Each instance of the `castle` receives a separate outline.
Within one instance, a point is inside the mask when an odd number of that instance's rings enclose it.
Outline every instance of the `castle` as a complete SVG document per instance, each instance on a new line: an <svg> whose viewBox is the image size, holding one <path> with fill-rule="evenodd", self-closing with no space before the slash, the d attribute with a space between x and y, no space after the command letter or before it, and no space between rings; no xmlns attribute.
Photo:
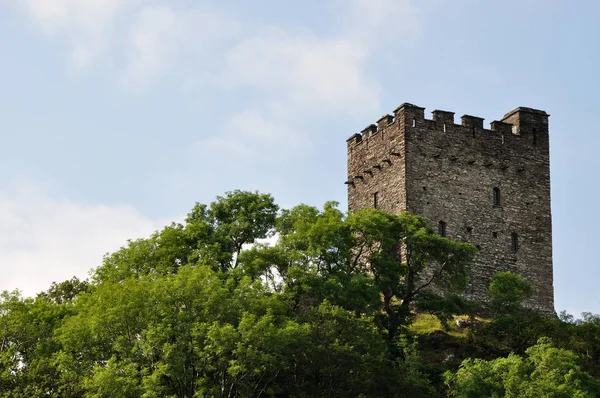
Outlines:
<svg viewBox="0 0 600 398"><path fill-rule="evenodd" d="M545 111L519 107L508 113L499 121L492 121L490 130L483 127L483 118L467 115L461 116L461 124L454 124L454 112L434 110L432 120L424 118L424 108L405 102L395 110L393 115L386 115L347 140L348 178L348 206L351 211L367 207L376 207L395 213L406 211L423 217L440 235L474 244L480 249L472 267L471 281L465 293L466 298L485 301L490 280L496 272L508 270L520 274L533 283L534 293L527 305L545 313L554 313L550 192L548 115Z"/></svg>

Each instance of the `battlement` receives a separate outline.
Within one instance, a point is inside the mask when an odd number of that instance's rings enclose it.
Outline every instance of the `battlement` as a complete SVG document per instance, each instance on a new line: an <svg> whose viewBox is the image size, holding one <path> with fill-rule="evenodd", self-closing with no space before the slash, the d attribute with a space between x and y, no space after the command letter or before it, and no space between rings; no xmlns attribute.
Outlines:
<svg viewBox="0 0 600 398"><path fill-rule="evenodd" d="M425 108L409 103L403 103L394 110L393 115L387 114L378 119L376 124L370 124L358 133L354 134L347 139L348 146L355 146L367 141L372 137L396 124L404 126L407 131L411 128L424 128L430 130L440 130L445 133L450 131L457 132L471 133L475 137L475 131L494 136L499 134L503 137L510 134L515 135L532 135L536 144L542 134L548 134L548 114L544 111L526 107L518 107L504 115L502 119L491 121L489 129L484 128L484 118L465 114L461 118L461 124L454 124L454 112L439 110L433 110L431 119L425 119Z"/></svg>

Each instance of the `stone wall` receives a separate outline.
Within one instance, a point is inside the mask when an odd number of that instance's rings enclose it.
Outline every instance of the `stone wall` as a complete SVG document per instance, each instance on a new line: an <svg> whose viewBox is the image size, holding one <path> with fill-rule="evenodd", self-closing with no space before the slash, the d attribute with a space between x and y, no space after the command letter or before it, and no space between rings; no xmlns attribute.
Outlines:
<svg viewBox="0 0 600 398"><path fill-rule="evenodd" d="M534 295L528 305L546 313L554 312L551 234L548 122L546 112L525 108L518 108L506 114L502 121L493 121L490 129L483 129L483 118L464 115L460 124L454 124L454 113L434 110L432 120L424 119L424 109L410 104L404 104L395 110L394 117L388 115L348 140L348 201L350 211L373 206L376 191L378 207L393 212L409 211L425 218L435 230L441 220L445 223L447 237L473 243L480 249L472 269L472 280L465 296L485 301L491 275L502 270L509 270L523 275L534 284ZM499 188L500 205L493 204L493 188ZM513 247L514 233L518 247Z"/></svg>

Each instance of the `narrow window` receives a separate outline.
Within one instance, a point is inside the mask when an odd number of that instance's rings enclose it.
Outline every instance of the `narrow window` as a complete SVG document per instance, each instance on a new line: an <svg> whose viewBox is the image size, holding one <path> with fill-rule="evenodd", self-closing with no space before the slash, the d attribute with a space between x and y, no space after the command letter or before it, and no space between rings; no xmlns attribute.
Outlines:
<svg viewBox="0 0 600 398"><path fill-rule="evenodd" d="M533 145L536 146L537 144L537 131L534 127L532 132L533 140Z"/></svg>
<svg viewBox="0 0 600 398"><path fill-rule="evenodd" d="M516 254L519 248L518 245L518 237L517 233L513 232L512 234L511 232L511 251Z"/></svg>
<svg viewBox="0 0 600 398"><path fill-rule="evenodd" d="M438 234L443 237L447 236L446 235L446 223L443 221L439 221L438 226Z"/></svg>
<svg viewBox="0 0 600 398"><path fill-rule="evenodd" d="M445 134L447 130L446 126L446 123L444 123L443 126L443 131Z"/></svg>
<svg viewBox="0 0 600 398"><path fill-rule="evenodd" d="M494 187L493 190L493 205L496 206L500 206L501 202L500 194L500 190L498 187Z"/></svg>
<svg viewBox="0 0 600 398"><path fill-rule="evenodd" d="M378 192L375 192L373 195L373 207L376 209L378 209L378 204L379 206L378 199Z"/></svg>
<svg viewBox="0 0 600 398"><path fill-rule="evenodd" d="M412 120L412 127L416 127L416 120L414 117Z"/></svg>

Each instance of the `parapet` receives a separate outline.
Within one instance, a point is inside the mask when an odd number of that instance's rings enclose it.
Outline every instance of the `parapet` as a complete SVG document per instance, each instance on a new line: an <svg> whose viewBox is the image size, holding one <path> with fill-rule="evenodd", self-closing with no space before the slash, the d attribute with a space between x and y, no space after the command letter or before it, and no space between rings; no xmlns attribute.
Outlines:
<svg viewBox="0 0 600 398"><path fill-rule="evenodd" d="M378 130L379 129L386 127L394 122L394 116L390 115L391 114L387 114L383 116L377 121Z"/></svg>
<svg viewBox="0 0 600 398"><path fill-rule="evenodd" d="M491 130L494 131L498 132L502 134L510 134L512 131L513 124L507 123L500 121L492 121L491 124Z"/></svg>
<svg viewBox="0 0 600 398"><path fill-rule="evenodd" d="M425 108L417 106L413 104L407 103L403 103L394 110L394 114L395 118L403 124L407 123L411 120L424 120L424 112Z"/></svg>
<svg viewBox="0 0 600 398"><path fill-rule="evenodd" d="M432 112L433 116L433 120L437 122L445 123L454 124L454 112L445 111L441 110L435 110Z"/></svg>
<svg viewBox="0 0 600 398"><path fill-rule="evenodd" d="M526 113L535 114L547 117L551 115L547 114L544 110L539 110L531 108L526 107L522 107L520 106L509 112L504 115L503 120L508 118L516 113Z"/></svg>
<svg viewBox="0 0 600 398"><path fill-rule="evenodd" d="M374 124L371 124L366 127L359 133L354 134L347 139L346 142L350 145L362 143L363 139L367 139L372 136L376 134L378 131L378 126Z"/></svg>
<svg viewBox="0 0 600 398"><path fill-rule="evenodd" d="M475 135L475 130L492 133L520 135L531 134L533 138L533 144L537 142L539 134L548 132L548 114L544 111L526 107L518 107L504 115L501 120L495 120L490 123L490 130L483 127L484 118L465 114L461 118L461 125L454 125L454 112L439 110L432 111L432 119L425 119L424 114L425 108L406 102L397 107L392 115L386 114L377 120L377 124L370 124L359 133L347 138L348 145L358 145L394 123L407 128L425 126L426 130L429 122L432 129L437 128L443 123L443 132L446 132L446 127L454 126L454 131L460 131L460 127L467 128Z"/></svg>
<svg viewBox="0 0 600 398"><path fill-rule="evenodd" d="M483 124L484 118L468 115L464 114L466 115L461 116L461 118L462 126L472 128L483 129Z"/></svg>
<svg viewBox="0 0 600 398"><path fill-rule="evenodd" d="M349 144L356 144L362 141L362 135L356 133L349 137L346 141Z"/></svg>
<svg viewBox="0 0 600 398"><path fill-rule="evenodd" d="M520 135L544 133L548 133L548 117L551 116L544 111L526 107L519 107L504 115L502 122L513 124L513 134Z"/></svg>
<svg viewBox="0 0 600 398"><path fill-rule="evenodd" d="M363 138L367 138L377 133L377 125L373 124L370 124L361 131L362 136Z"/></svg>

